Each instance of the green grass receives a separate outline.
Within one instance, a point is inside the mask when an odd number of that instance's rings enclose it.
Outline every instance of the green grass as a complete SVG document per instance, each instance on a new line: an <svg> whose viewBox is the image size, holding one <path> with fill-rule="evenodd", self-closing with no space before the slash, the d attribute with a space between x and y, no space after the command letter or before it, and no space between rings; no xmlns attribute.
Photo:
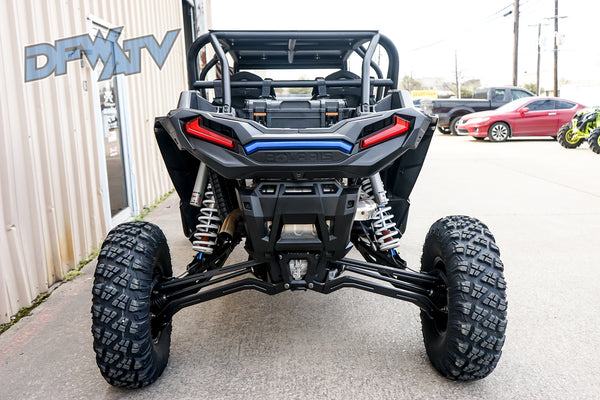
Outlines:
<svg viewBox="0 0 600 400"><path fill-rule="evenodd" d="M144 206L142 210L139 215L135 218L134 217L134 221L143 221L147 215L161 203L169 197L174 191L174 189L173 189L162 196L151 205L149 206Z"/></svg>
<svg viewBox="0 0 600 400"><path fill-rule="evenodd" d="M21 319L29 315L36 307L42 303L50 296L50 292L46 292L39 295L33 302L30 306L21 308L17 314L11 318L10 322L0 325L0 335L6 331L15 324Z"/></svg>

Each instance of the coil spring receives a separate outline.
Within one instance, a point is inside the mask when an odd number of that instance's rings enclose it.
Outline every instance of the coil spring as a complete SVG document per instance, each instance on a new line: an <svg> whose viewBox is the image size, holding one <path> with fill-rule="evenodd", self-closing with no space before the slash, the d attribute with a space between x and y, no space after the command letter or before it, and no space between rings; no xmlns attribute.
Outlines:
<svg viewBox="0 0 600 400"><path fill-rule="evenodd" d="M373 223L373 227L375 231L375 236L380 251L390 250L398 246L400 241L398 237L399 233L395 224L392 220L394 216L389 213L392 207L386 206L379 206L376 212L376 217Z"/></svg>
<svg viewBox="0 0 600 400"><path fill-rule="evenodd" d="M220 228L220 219L218 215L218 211L215 207L214 193L212 191L212 187L209 183L204 194L204 198L202 202L202 206L196 227L196 231L193 235L195 239L192 243L192 247L194 251L201 252L205 254L212 254L216 243L217 233Z"/></svg>
<svg viewBox="0 0 600 400"><path fill-rule="evenodd" d="M394 216L388 212L392 209L384 204L378 207L373 223L373 227L375 232L375 241L376 241L380 251L390 250L398 246L400 241L398 237L399 233L395 224L392 220ZM370 178L363 178L361 184L361 199L374 199L373 192L373 187Z"/></svg>
<svg viewBox="0 0 600 400"><path fill-rule="evenodd" d="M373 197L373 190L371 182L369 178L363 178L361 184L361 189L362 187L361 194L361 199L372 199Z"/></svg>

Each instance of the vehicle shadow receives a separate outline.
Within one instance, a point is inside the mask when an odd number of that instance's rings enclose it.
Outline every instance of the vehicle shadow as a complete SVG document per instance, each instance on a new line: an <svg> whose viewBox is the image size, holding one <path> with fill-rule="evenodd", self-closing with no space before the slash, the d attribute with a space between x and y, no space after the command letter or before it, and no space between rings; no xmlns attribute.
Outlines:
<svg viewBox="0 0 600 400"><path fill-rule="evenodd" d="M488 139L486 138L483 140L478 140L472 137L470 143L491 143L498 144L502 143L529 142L556 142L556 139L549 137L534 138L530 137L524 137L522 138L519 137L515 138L511 138L503 142L492 142Z"/></svg>

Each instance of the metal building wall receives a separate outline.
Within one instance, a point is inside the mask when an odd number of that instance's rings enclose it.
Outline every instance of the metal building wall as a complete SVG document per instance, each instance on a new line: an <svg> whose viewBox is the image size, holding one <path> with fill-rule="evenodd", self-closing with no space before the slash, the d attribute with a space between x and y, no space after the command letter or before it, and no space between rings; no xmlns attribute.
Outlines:
<svg viewBox="0 0 600 400"><path fill-rule="evenodd" d="M87 0L24 1L9 0L0 2L0 53L3 59L0 65L0 225L0 323L4 323L22 307L26 306L100 245L109 228L106 223L101 184L101 168L98 150L93 93L91 86L92 72L87 62L72 61L67 64L67 74L24 83L24 46L40 43L52 43L58 39L88 33L87 17L91 14L117 26L123 26L122 37L126 39L151 34L160 42L167 30L182 28L181 0ZM138 209L153 202L170 189L171 185L153 136L153 120L175 106L180 92L186 85L185 56L183 40L181 32L162 69L158 69L147 52L142 53L142 73L126 77L129 102L125 105L131 130L133 172L137 189Z"/></svg>

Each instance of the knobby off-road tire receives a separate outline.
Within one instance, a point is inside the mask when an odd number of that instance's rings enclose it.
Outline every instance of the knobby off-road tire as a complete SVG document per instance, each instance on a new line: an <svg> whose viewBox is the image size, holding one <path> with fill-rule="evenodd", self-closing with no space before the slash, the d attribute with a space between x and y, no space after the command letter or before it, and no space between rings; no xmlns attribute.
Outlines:
<svg viewBox="0 0 600 400"><path fill-rule="evenodd" d="M590 148L594 153L599 154L600 154L600 128L595 128L591 133L588 139L588 141Z"/></svg>
<svg viewBox="0 0 600 400"><path fill-rule="evenodd" d="M111 384L118 387L137 388L151 384L161 375L168 362L171 331L171 321L159 324L153 314L151 299L153 289L157 283L173 275L169 251L166 239L162 231L155 225L145 222L131 222L119 225L109 233L102 246L96 269L93 289L92 328L97 364L104 378Z"/></svg>
<svg viewBox="0 0 600 400"><path fill-rule="evenodd" d="M426 238L423 250L421 271L442 278L434 293L434 299L444 312L440 317L430 318L426 313L421 312L422 329L426 351L431 362L440 373L450 379L467 381L480 379L491 373L497 365L505 339L507 301L505 293L505 281L503 275L503 265L499 257L499 250L492 235L485 224L476 219L464 216L451 216L439 220L433 224Z"/></svg>
<svg viewBox="0 0 600 400"><path fill-rule="evenodd" d="M557 140L562 147L569 149L573 149L579 147L583 143L583 139L579 139L575 140L572 137L573 132L571 124L564 124L559 130L557 134Z"/></svg>

